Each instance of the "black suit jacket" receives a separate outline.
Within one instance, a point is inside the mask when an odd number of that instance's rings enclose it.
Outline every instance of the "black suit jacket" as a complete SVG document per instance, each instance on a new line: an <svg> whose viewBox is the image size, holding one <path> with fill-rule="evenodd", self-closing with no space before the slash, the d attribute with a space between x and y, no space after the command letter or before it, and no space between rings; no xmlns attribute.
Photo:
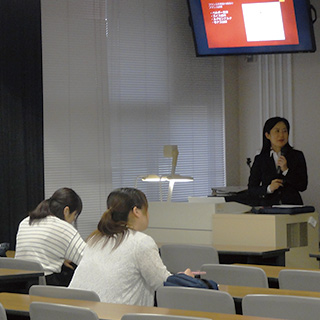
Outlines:
<svg viewBox="0 0 320 320"><path fill-rule="evenodd" d="M299 192L306 190L308 183L307 168L305 158L302 152L289 147L284 155L287 160L287 165L289 169L287 175L283 177L282 172L279 177L272 155L271 158L269 152L260 154L256 156L250 173L248 188L250 196L256 199L255 201L257 205L266 206L270 206L276 204L293 204L298 205L303 204L303 202ZM267 188L271 181L277 178L284 179L284 186L280 188L271 194L267 194Z"/></svg>

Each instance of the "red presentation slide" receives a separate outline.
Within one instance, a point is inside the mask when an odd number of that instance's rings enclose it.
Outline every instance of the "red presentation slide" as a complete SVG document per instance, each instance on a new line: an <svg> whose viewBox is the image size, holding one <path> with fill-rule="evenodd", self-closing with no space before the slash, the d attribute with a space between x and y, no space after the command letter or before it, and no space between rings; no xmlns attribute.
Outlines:
<svg viewBox="0 0 320 320"><path fill-rule="evenodd" d="M295 45L299 43L293 0L236 0L232 1L214 0L201 0L201 4L202 8L207 39L209 48L217 48L240 47L274 45Z"/></svg>

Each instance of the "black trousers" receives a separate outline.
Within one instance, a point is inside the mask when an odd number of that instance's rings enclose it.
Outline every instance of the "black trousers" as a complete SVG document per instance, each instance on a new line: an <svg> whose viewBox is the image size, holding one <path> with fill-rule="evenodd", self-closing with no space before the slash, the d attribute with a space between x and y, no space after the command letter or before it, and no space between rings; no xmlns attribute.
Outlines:
<svg viewBox="0 0 320 320"><path fill-rule="evenodd" d="M74 272L75 271L69 268L64 265L63 265L60 273L54 273L50 275L46 276L46 284L48 285L63 286L67 287L69 284L73 276ZM73 267L76 268L76 265L72 264Z"/></svg>

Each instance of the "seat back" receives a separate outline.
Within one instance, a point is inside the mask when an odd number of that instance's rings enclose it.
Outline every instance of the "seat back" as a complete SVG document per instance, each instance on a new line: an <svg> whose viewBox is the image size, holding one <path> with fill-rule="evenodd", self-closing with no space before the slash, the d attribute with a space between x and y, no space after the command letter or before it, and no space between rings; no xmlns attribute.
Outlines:
<svg viewBox="0 0 320 320"><path fill-rule="evenodd" d="M100 299L97 293L93 291L80 289L70 288L59 286L52 286L34 285L30 287L29 291L29 295L41 296L45 297L58 298L73 299L82 300L86 300L99 302L101 300Z"/></svg>
<svg viewBox="0 0 320 320"><path fill-rule="evenodd" d="M5 309L1 303L0 304L0 320L7 320L7 317Z"/></svg>
<svg viewBox="0 0 320 320"><path fill-rule="evenodd" d="M88 308L84 308L80 307L65 305L40 302L32 302L30 305L30 320L61 320L65 319L72 320L99 320L99 319L96 313Z"/></svg>
<svg viewBox="0 0 320 320"><path fill-rule="evenodd" d="M166 266L169 271L173 273L181 272L188 268L189 268L193 271L200 270L201 265L208 263L217 264L219 263L219 259L217 250L210 246L193 245L179 244L168 244L160 246L160 254L163 262Z"/></svg>
<svg viewBox="0 0 320 320"><path fill-rule="evenodd" d="M179 309L211 312L224 313L235 314L235 306L234 301L232 297L229 293L221 291L207 289L203 289L184 287L167 287L163 286L158 289L156 293L158 307Z"/></svg>
<svg viewBox="0 0 320 320"><path fill-rule="evenodd" d="M243 286L268 288L268 280L266 274L263 269L256 267L244 266L240 266L224 264L205 264L201 267L201 271L205 271L207 273L202 277L216 281L218 284L229 285Z"/></svg>
<svg viewBox="0 0 320 320"><path fill-rule="evenodd" d="M298 290L313 291L320 292L320 271L295 270L290 270L286 269L280 271L278 278L279 284L279 288L282 289Z"/></svg>
<svg viewBox="0 0 320 320"><path fill-rule="evenodd" d="M18 269L25 270L40 271L44 271L42 266L39 262L27 260L12 258L4 257L0 257L0 268ZM39 276L39 284L44 285L46 284L46 281L45 276L41 276L40 278Z"/></svg>
<svg viewBox="0 0 320 320"><path fill-rule="evenodd" d="M243 298L242 303L242 307L243 315L265 317L286 319L297 320L313 320L319 318L320 310L320 298L316 298L296 296L272 295L248 295Z"/></svg>
<svg viewBox="0 0 320 320"><path fill-rule="evenodd" d="M174 315L158 314L157 314L137 313L130 313L122 316L121 320L169 320L209 320L208 318L204 318L185 316Z"/></svg>

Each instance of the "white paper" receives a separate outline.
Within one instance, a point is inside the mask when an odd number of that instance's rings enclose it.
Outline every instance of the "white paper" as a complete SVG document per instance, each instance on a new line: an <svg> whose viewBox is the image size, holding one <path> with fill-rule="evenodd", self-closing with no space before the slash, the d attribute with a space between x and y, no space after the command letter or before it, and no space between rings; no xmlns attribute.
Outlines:
<svg viewBox="0 0 320 320"><path fill-rule="evenodd" d="M285 40L285 36L280 2L265 2L263 3L248 3L242 4L242 9L247 39L248 42L253 41L266 41Z"/></svg>

